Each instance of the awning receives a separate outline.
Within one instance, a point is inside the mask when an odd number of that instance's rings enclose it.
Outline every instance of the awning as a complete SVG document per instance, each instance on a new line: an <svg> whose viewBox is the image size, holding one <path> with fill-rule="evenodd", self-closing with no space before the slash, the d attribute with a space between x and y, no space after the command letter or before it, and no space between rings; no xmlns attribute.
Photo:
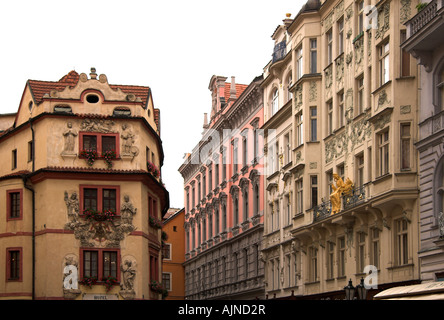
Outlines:
<svg viewBox="0 0 444 320"><path fill-rule="evenodd" d="M428 282L416 285L404 286L398 287L394 287L383 291L374 296L374 300L444 300L444 281L442 282Z"/></svg>

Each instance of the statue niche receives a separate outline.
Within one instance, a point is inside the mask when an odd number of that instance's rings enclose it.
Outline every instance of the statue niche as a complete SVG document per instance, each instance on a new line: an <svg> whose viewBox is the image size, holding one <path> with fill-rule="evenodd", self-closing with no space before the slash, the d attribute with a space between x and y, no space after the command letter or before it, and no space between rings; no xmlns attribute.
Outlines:
<svg viewBox="0 0 444 320"><path fill-rule="evenodd" d="M341 211L341 200L343 195L349 195L353 189L353 185L352 181L348 178L347 177L345 184L342 179L339 175L335 173L333 177L336 183L336 187L332 182L332 187L333 191L330 195L330 197L332 208L331 213L332 215L337 213Z"/></svg>

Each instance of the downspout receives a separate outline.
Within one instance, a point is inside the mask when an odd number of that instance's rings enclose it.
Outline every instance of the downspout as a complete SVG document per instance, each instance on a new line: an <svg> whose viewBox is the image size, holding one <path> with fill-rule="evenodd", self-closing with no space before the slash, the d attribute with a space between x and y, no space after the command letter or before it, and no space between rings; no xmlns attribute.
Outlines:
<svg viewBox="0 0 444 320"><path fill-rule="evenodd" d="M28 175L23 175L22 177L25 188L32 192L32 197L32 300L35 300L35 268L36 270L35 263L35 189L27 184ZM33 126L32 122L32 118L29 119L32 138L31 139L32 143L31 147L32 157L32 172L36 171L35 170L35 135Z"/></svg>

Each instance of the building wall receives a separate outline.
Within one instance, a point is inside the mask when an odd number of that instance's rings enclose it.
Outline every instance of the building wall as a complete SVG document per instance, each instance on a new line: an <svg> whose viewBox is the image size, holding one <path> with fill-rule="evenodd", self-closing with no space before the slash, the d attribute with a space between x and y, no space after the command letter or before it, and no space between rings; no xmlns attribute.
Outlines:
<svg viewBox="0 0 444 320"><path fill-rule="evenodd" d="M263 152L258 146L254 156L254 136L262 143L263 139L259 129L263 123L262 92L259 87L260 79L256 79L248 86L235 84L234 78L230 83L225 83L226 78L213 76L209 88L212 93L213 101L210 121L204 124L204 132L202 140L179 170L184 178L186 253L185 271L186 283L186 297L192 299L244 298L249 299L263 295L263 273L259 256L263 226L263 185L262 180ZM217 163L219 164L219 181L216 177ZM210 173L213 184L210 188Z"/></svg>
<svg viewBox="0 0 444 320"><path fill-rule="evenodd" d="M406 62L409 72L402 73L400 42L405 23L414 13L416 2L364 1L362 5L374 11L376 24L360 33L359 26L360 9L359 2L349 1L308 1L292 21L285 20L272 36L276 44L286 38L287 53L281 60L269 62L264 71L264 92L271 92L274 83L282 83L280 97L284 96L287 69L292 71L292 99L291 114L276 120L286 109L285 101L279 100L279 110L274 116L266 118L264 127L277 129L277 137L286 133L288 118L292 123L292 164L267 176L265 181L268 205L265 205L265 221L269 224L276 209L269 203L278 201L284 206L286 193L291 194L292 226L288 234L283 224L285 210L280 206L278 232L265 235L266 246L263 252L266 257L267 295L277 297L302 296L339 298L351 278L355 285L368 276L367 266L377 264L377 284L384 286L419 280L418 247L418 155L413 145L418 136L418 77L413 58ZM332 176L339 173L344 183L349 179L353 190L348 197L340 198L338 211L333 213L330 195L337 185ZM317 67L312 69L312 40L316 40ZM271 95L264 94L265 110L270 110ZM388 63L383 65L383 48L388 49ZM380 81L382 66L387 66L387 77ZM302 114L303 138L299 140L299 125ZM284 159L284 149L279 151L276 157ZM385 153L383 141L390 141ZM265 141L269 149L273 139ZM406 249L400 257L401 247ZM298 60L302 51L302 61Z"/></svg>
<svg viewBox="0 0 444 320"><path fill-rule="evenodd" d="M185 276L183 264L185 260L185 236L183 227L185 220L185 213L183 209L175 213L173 217L168 218L163 224L162 231L165 232L168 238L164 242L169 245L171 257L168 259L164 257L162 264L163 269L162 273L168 273L170 277L171 288L166 299L167 300L183 300L185 297Z"/></svg>
<svg viewBox="0 0 444 320"><path fill-rule="evenodd" d="M0 194L3 206L0 210L0 217L4 222L0 228L0 249L6 258L0 267L0 271L5 275L0 282L0 298L49 299L157 299L162 296L150 289L151 271L157 270L156 280L161 281L161 250L160 227L150 225L148 215L156 216L160 221L160 215L168 206L168 194L162 184L160 175L155 176L148 171L147 161L151 161L153 151L155 165L160 168L163 161L163 153L154 116L154 110L148 93L149 87L132 87L136 94L130 97L120 89L108 84L105 74L98 78L94 71L89 76L71 72L58 82L28 81L13 125L0 136L0 152L5 155L0 162ZM111 268L115 268L116 282L108 292L101 277L91 288L80 283L86 271L83 251L93 251L98 253L99 277L104 272L101 266L109 251L117 257L110 262ZM98 150L102 144L102 136L113 136L117 157L109 168L103 158L98 158L92 165L88 165L81 152L84 135L96 135ZM110 207L115 207L118 216L107 220L89 219L84 214L86 189L97 189L97 206L99 211L109 199ZM15 251L19 251L19 276L10 277L12 256ZM20 195L19 207L20 216L11 218L11 204L16 194ZM71 267L71 275L78 274L70 281L78 285L76 289L66 284L64 270ZM125 110L132 110L130 115L123 116L114 110L126 105ZM87 95L94 93L100 98L95 102L87 102ZM71 112L56 111L55 106L71 107ZM129 131L134 134L133 139L126 139ZM73 77L71 82L64 81L68 77ZM131 282L131 269L135 276ZM145 154L149 147L150 151L149 157ZM150 254L156 259L150 261Z"/></svg>

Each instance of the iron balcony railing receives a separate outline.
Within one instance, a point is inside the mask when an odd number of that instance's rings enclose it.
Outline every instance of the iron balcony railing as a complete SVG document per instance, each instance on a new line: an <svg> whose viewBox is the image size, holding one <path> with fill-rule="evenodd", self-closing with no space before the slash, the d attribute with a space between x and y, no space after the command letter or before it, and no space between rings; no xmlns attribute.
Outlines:
<svg viewBox="0 0 444 320"><path fill-rule="evenodd" d="M274 48L273 53L272 59L272 63L274 63L283 59L286 55L286 41L282 41L282 42L277 43Z"/></svg>
<svg viewBox="0 0 444 320"><path fill-rule="evenodd" d="M359 186L361 187L353 188L352 192L347 195L342 195L342 204L341 211L347 210L352 208L364 202L365 198L365 190L364 186ZM329 217L331 214L332 209L331 206L331 201L327 200L318 205L313 208L314 212L313 213L313 222L317 222Z"/></svg>
<svg viewBox="0 0 444 320"><path fill-rule="evenodd" d="M417 13L415 17L411 19L408 23L408 27L410 30L410 36L412 36L416 33L422 28L436 16L437 12L438 1L437 0L433 0L428 4L419 12Z"/></svg>

